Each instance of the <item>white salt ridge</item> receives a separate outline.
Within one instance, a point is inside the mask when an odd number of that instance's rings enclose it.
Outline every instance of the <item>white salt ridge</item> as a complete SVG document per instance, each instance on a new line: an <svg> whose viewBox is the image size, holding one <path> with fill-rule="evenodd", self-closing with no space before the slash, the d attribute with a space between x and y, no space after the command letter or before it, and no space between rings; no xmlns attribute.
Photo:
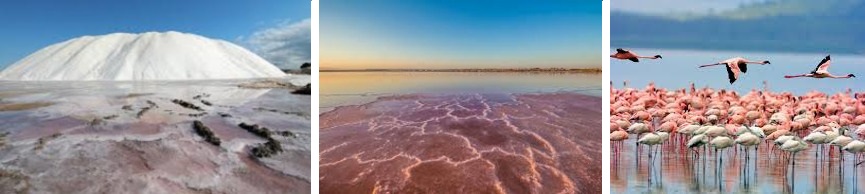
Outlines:
<svg viewBox="0 0 865 194"><path fill-rule="evenodd" d="M0 73L0 80L163 80L229 79L237 79L286 76L282 71L257 55L241 47L226 41L211 39L192 34L169 31L164 33L152 32L139 34L117 33L99 36L86 36L73 39L46 47L11 65Z"/></svg>

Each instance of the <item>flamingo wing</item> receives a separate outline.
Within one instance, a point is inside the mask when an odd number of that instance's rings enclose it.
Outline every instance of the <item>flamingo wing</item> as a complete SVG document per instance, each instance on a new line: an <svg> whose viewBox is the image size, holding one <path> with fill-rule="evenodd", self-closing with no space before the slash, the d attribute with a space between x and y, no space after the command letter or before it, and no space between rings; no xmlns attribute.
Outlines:
<svg viewBox="0 0 865 194"><path fill-rule="evenodd" d="M747 73L747 65L748 64L744 63L744 61L741 61L737 64L742 73Z"/></svg>
<svg viewBox="0 0 865 194"><path fill-rule="evenodd" d="M621 48L618 48L616 49L617 53L621 53L622 54L630 52Z"/></svg>
<svg viewBox="0 0 865 194"><path fill-rule="evenodd" d="M639 59L636 57L630 57L632 58L628 58L628 60L635 62L639 62Z"/></svg>
<svg viewBox="0 0 865 194"><path fill-rule="evenodd" d="M730 84L734 83L737 80L738 76L738 69L734 69L728 64L725 65L727 71L728 77Z"/></svg>
<svg viewBox="0 0 865 194"><path fill-rule="evenodd" d="M813 72L819 72L817 71L827 72L829 67L831 63L830 59L830 55L827 55L817 66Z"/></svg>

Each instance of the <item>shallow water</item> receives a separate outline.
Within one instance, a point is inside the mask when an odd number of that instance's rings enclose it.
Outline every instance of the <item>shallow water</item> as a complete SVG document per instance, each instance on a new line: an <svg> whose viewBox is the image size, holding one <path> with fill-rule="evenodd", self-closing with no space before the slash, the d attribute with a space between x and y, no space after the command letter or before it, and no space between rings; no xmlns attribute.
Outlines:
<svg viewBox="0 0 865 194"><path fill-rule="evenodd" d="M573 92L596 96L601 96L601 74L577 73L491 73L466 72L322 72L320 76L320 108L328 110L338 106L363 103L373 101L378 97L402 94L422 93L439 94L494 93L527 93L550 92Z"/></svg>
<svg viewBox="0 0 865 194"><path fill-rule="evenodd" d="M654 81L661 88L674 89L689 87L690 83L694 83L698 87L707 86L718 90L723 89L745 92L755 89L763 89L765 80L772 91L789 91L795 94L802 94L806 92L816 90L833 93L843 91L849 88L855 91L865 91L865 85L862 80L865 75L865 56L857 55L832 54L832 63L829 71L836 75L846 75L850 73L861 76L853 79L820 79L806 78L786 79L783 75L795 75L809 73L828 53L786 53L684 50L641 48L629 49L641 55L651 55L658 54L662 55L664 59L654 60L645 59L638 63L625 60L611 59L610 68L610 78L616 88L621 88L624 81L630 81L629 87L641 88ZM697 68L701 65L716 63L734 57L742 57L754 61L768 60L772 63L768 65L748 65L748 72L740 75L739 79L732 85L728 82L725 67L719 66Z"/></svg>
<svg viewBox="0 0 865 194"><path fill-rule="evenodd" d="M671 141L663 146L658 146L652 163L649 162L648 147L643 146L638 156L635 144L636 136L631 134L630 139L620 144L613 143L611 155L610 188L611 193L861 193L865 191L865 164L854 168L853 156L845 152L841 161L836 147L829 153L828 145L823 153L815 157L818 147L812 145L809 149L798 153L795 158L795 166L788 162L774 146L767 147L765 141L756 152L752 148L747 150L748 159L746 159L743 151L732 147L717 154L710 150L699 158L692 158L695 152L683 149L674 142L675 137L671 137ZM716 156L724 159L716 161ZM701 148L699 152L704 152Z"/></svg>
<svg viewBox="0 0 865 194"><path fill-rule="evenodd" d="M602 174L601 161L601 98L571 93L536 94L491 95L487 94L438 95L411 94L380 98L370 103L359 106L344 106L322 114L320 118L320 179L322 193L600 193L602 185L599 178Z"/></svg>

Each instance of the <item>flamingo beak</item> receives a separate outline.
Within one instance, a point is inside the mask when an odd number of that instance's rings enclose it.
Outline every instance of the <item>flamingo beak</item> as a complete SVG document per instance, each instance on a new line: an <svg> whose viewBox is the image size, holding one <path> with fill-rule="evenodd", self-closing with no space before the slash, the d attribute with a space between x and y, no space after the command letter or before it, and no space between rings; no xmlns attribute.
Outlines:
<svg viewBox="0 0 865 194"><path fill-rule="evenodd" d="M857 77L853 74L848 75L851 77Z"/></svg>
<svg viewBox="0 0 865 194"><path fill-rule="evenodd" d="M764 64L771 64L770 61L763 61Z"/></svg>

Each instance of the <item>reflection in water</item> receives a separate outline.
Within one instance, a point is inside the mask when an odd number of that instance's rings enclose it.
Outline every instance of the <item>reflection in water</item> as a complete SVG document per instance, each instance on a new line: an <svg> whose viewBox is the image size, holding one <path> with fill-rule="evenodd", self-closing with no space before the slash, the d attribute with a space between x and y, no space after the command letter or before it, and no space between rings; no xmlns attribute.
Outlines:
<svg viewBox="0 0 865 194"><path fill-rule="evenodd" d="M372 101L381 96L387 96L399 94L420 93L445 94L476 93L523 93L546 92L574 92L596 96L601 96L601 74L591 73L512 73L506 72L502 73L472 72L323 72L320 77L320 108L332 108L338 106Z"/></svg>
<svg viewBox="0 0 865 194"><path fill-rule="evenodd" d="M862 193L865 185L859 176L865 176L865 165L854 166L853 161L854 157L846 152L840 157L838 149L826 147L819 152L816 145L796 155L795 167L789 160L789 155L779 150L773 145L761 144L757 150L752 149L744 150L738 147L732 147L717 153L709 148L699 148L694 151L683 148L688 138L672 136L670 141L663 145L656 146L652 161L649 157L649 148L643 144L640 149L636 149L635 142L636 137L632 134L629 140L619 143L613 143L611 151L611 193L743 193Z"/></svg>

